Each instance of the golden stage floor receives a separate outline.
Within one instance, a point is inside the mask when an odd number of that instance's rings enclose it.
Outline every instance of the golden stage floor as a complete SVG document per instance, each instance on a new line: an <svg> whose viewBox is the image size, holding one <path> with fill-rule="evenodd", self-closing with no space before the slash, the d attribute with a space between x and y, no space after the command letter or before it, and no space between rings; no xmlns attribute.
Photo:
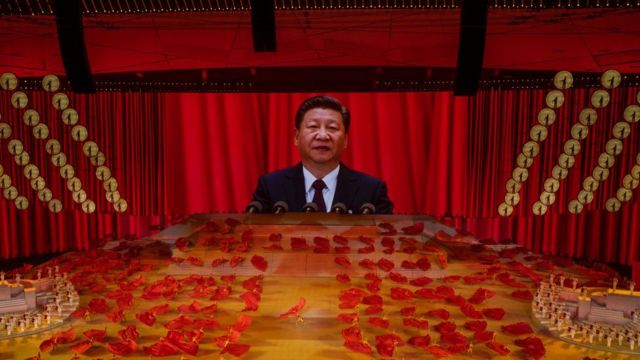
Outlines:
<svg viewBox="0 0 640 360"><path fill-rule="evenodd" d="M430 335L430 346L396 345L392 357L399 359L434 358L433 351L450 349L454 358L488 359L501 357L521 359L530 358L513 341L531 336L540 337L545 347L545 358L581 359L585 357L623 359L633 356L593 350L556 339L533 325L530 302L513 297L512 291L534 289L533 280L512 269L515 261L523 264L546 278L547 258L512 249L501 252L495 247L471 246L464 241L472 240L427 217L395 216L378 217L292 214L284 216L221 215L194 216L186 222L147 239L111 243L103 250L67 254L39 267L59 265L74 282L81 296L80 307L88 312L69 319L56 331L73 330L73 336L52 348L46 342L39 355L43 359L70 359L75 355L73 348L87 339L83 333L90 329L107 330L105 339L86 344L78 358L113 358L110 350L125 342L118 332L134 324L138 334L135 338L136 350L119 358L147 360L154 351L176 352L165 358L235 358L230 353L221 354L222 349L231 344L250 345L242 359L344 359L385 358L376 347L376 336L393 333L406 343L412 337ZM435 289L449 287L468 302L479 287L496 293L493 297L472 305L472 309L503 308L506 314L500 321L483 316L472 318L461 311L460 298L429 299L415 295L420 288ZM53 337L56 330L33 335L0 340L0 359L21 359L37 356L41 344ZM456 348L435 329L444 320L427 311L445 309L450 315L449 319L470 345ZM510 352L504 357L474 337L474 333L463 326L467 321L487 321L487 330L495 333L494 342L505 346ZM342 332L349 327L359 327L362 339L357 342L370 345L371 356L346 348ZM365 296L379 294L383 302L375 307L380 298L360 298L340 308L340 294L351 288L361 289ZM502 326L525 321L534 326L535 334L511 335L504 332ZM166 345L169 326L179 333L183 342L197 343L197 356L192 345L186 353L173 343ZM528 287L524 289L509 286L496 279L496 275L505 272ZM229 330L242 314L252 319L247 329L236 332ZM298 303L301 297L307 301L299 314L282 318L278 316ZM553 268L555 273L575 274L585 281L584 272L575 266ZM404 318L429 321L426 330L404 324ZM403 276L409 280L425 277L433 279L430 284L416 286L403 281ZM338 320L338 314L357 313L359 320L348 323ZM291 238L304 238L308 248L291 249ZM428 258L429 269L407 269L423 258ZM392 288L408 289L412 295L405 299L393 292ZM418 234L405 234L401 229L414 224L424 224L424 229L408 228L407 233L417 230ZM337 263L336 256L351 261L350 268ZM149 321L150 310L155 320L152 326L145 325L141 319ZM230 342L219 338L231 334L240 336ZM402 314L400 309L415 307L414 314ZM166 313L152 309L166 304L170 307ZM373 285L380 277L379 292ZM100 308L101 300L106 300L107 308ZM119 308L125 318L117 320ZM232 289L225 299L226 285ZM32 276L36 269L31 269L26 277ZM343 283L335 277L342 273Z"/></svg>

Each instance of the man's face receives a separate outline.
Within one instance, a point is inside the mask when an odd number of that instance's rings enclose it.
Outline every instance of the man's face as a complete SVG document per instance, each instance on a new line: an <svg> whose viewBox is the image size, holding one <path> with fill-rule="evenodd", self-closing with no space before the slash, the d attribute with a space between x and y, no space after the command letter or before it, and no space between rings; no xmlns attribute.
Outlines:
<svg viewBox="0 0 640 360"><path fill-rule="evenodd" d="M338 112L334 110L323 108L313 108L305 113L299 128L295 132L295 144L298 148L303 161L310 162L320 165L338 164L343 151L347 145L347 136L343 122L342 115Z"/></svg>

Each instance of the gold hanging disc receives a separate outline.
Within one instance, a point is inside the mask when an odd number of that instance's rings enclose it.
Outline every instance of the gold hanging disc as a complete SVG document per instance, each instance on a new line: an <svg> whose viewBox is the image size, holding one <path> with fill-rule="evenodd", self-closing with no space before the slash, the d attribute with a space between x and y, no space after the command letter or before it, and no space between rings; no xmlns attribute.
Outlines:
<svg viewBox="0 0 640 360"><path fill-rule="evenodd" d="M570 132L573 139L577 140L581 140L585 139L588 135L588 127L582 124L578 123L577 123L572 126L572 127Z"/></svg>
<svg viewBox="0 0 640 360"><path fill-rule="evenodd" d="M106 158L104 154L105 153L99 152L97 155L90 158L90 162L95 166L101 166L105 164Z"/></svg>
<svg viewBox="0 0 640 360"><path fill-rule="evenodd" d="M637 188L640 183L640 180L635 179L629 174L628 174L623 177L623 187L630 190L635 190L633 189Z"/></svg>
<svg viewBox="0 0 640 360"><path fill-rule="evenodd" d="M611 168L615 163L615 157L612 155L605 152L600 154L598 160L598 164L600 167L607 168Z"/></svg>
<svg viewBox="0 0 640 360"><path fill-rule="evenodd" d="M8 174L4 174L0 176L0 188L5 189L11 186L12 181L10 176Z"/></svg>
<svg viewBox="0 0 640 360"><path fill-rule="evenodd" d="M122 213L126 211L128 207L128 204L126 200L121 198L122 199L117 200L113 205L116 212ZM513 211L513 208L511 208L511 211Z"/></svg>
<svg viewBox="0 0 640 360"><path fill-rule="evenodd" d="M12 131L11 127L8 123L0 122L0 139L7 139L11 137Z"/></svg>
<svg viewBox="0 0 640 360"><path fill-rule="evenodd" d="M582 212L583 208L583 204L582 204L576 200L571 200L568 205L568 209L570 213L574 214L578 214Z"/></svg>
<svg viewBox="0 0 640 360"><path fill-rule="evenodd" d="M583 189L586 191L592 192L596 191L600 183L591 176L587 176L583 181Z"/></svg>
<svg viewBox="0 0 640 360"><path fill-rule="evenodd" d="M553 83L556 88L561 90L571 88L573 85L573 75L568 71L562 70L564 71L559 71L554 77Z"/></svg>
<svg viewBox="0 0 640 360"><path fill-rule="evenodd" d="M539 201L537 201L533 204L532 208L534 215L540 216L544 215L547 211L547 206L543 204Z"/></svg>
<svg viewBox="0 0 640 360"><path fill-rule="evenodd" d="M605 181L608 177L610 172L607 168L603 168L599 166L595 166L592 172L592 174L593 178L600 182Z"/></svg>
<svg viewBox="0 0 640 360"><path fill-rule="evenodd" d="M87 130L84 126L80 125L75 125L72 129L71 133L72 137L75 141L82 142L86 140L88 135L88 131Z"/></svg>
<svg viewBox="0 0 640 360"><path fill-rule="evenodd" d="M627 137L630 133L631 132L629 124L626 122L618 122L613 126L612 131L613 136L618 139L623 139Z"/></svg>
<svg viewBox="0 0 640 360"><path fill-rule="evenodd" d="M545 180L544 184L544 188L546 192L555 193L559 188L560 183L557 179L550 177Z"/></svg>
<svg viewBox="0 0 640 360"><path fill-rule="evenodd" d="M28 104L28 99L27 95L23 92L19 91L12 93L11 100L11 104L17 109L21 109L25 108Z"/></svg>
<svg viewBox="0 0 640 360"><path fill-rule="evenodd" d="M45 148L47 152L51 155L55 155L60 153L61 149L61 146L58 140L54 139L49 139L46 143Z"/></svg>
<svg viewBox="0 0 640 360"><path fill-rule="evenodd" d="M506 190L511 193L516 193L520 191L521 187L521 183L513 179L509 179L506 183Z"/></svg>
<svg viewBox="0 0 640 360"><path fill-rule="evenodd" d="M101 166L96 169L96 176L99 180L104 181L109 180L107 179L111 178L111 171L108 167L104 166Z"/></svg>
<svg viewBox="0 0 640 360"><path fill-rule="evenodd" d="M638 164L637 164L633 166L630 172L630 174L634 179L639 180L640 180L640 165Z"/></svg>
<svg viewBox="0 0 640 360"><path fill-rule="evenodd" d="M20 154L24 151L24 147L22 142L21 141L17 139L13 139L12 141L11 139L7 145L8 150L10 154L15 156Z"/></svg>
<svg viewBox="0 0 640 360"><path fill-rule="evenodd" d="M52 200L52 193L50 189L46 188L42 189L43 190L38 191L38 197L40 201L47 203Z"/></svg>
<svg viewBox="0 0 640 360"><path fill-rule="evenodd" d="M40 174L39 168L35 165L33 164L29 164L24 167L23 172L26 178L30 180L32 180L38 178Z"/></svg>
<svg viewBox="0 0 640 360"><path fill-rule="evenodd" d="M528 176L528 172L526 168L516 167L512 172L512 178L517 181L521 183L527 180Z"/></svg>
<svg viewBox="0 0 640 360"><path fill-rule="evenodd" d="M49 134L49 129L47 125L43 123L39 124L32 128L33 134L36 139L43 140L47 138Z"/></svg>
<svg viewBox="0 0 640 360"><path fill-rule="evenodd" d="M9 186L8 188L4 189L3 194L6 200L12 201L18 197L18 193L17 189L13 186Z"/></svg>
<svg viewBox="0 0 640 360"><path fill-rule="evenodd" d="M14 203L17 209L20 210L24 210L28 208L29 204L29 203L28 199L24 196L18 196L14 201Z"/></svg>
<svg viewBox="0 0 640 360"><path fill-rule="evenodd" d="M72 108L67 108L62 112L61 116L62 120L65 125L73 126L77 124L79 119L79 118L78 114L76 110Z"/></svg>
<svg viewBox="0 0 640 360"><path fill-rule="evenodd" d="M77 190L72 193L72 197L75 203L81 204L86 201L87 197L85 190L81 189Z"/></svg>
<svg viewBox="0 0 640 360"><path fill-rule="evenodd" d="M18 155L17 154L14 158L16 163L20 166L24 166L30 163L30 157L28 153L29 152L24 151Z"/></svg>
<svg viewBox="0 0 640 360"><path fill-rule="evenodd" d="M82 204L82 209L85 213L90 214L94 212L96 208L96 207L95 203L91 200L85 200Z"/></svg>
<svg viewBox="0 0 640 360"><path fill-rule="evenodd" d="M531 128L530 133L530 137L533 141L540 142L545 141L548 135L548 131L546 127L542 125L538 124L536 124Z"/></svg>
<svg viewBox="0 0 640 360"><path fill-rule="evenodd" d="M525 156L525 155L521 153L517 156L516 160L516 164L520 167L524 168L528 168L532 165L534 160L531 158Z"/></svg>
<svg viewBox="0 0 640 360"><path fill-rule="evenodd" d="M511 206L514 206L518 204L520 200L520 195L517 193L506 193L505 198L505 203Z"/></svg>
<svg viewBox="0 0 640 360"><path fill-rule="evenodd" d="M108 202L113 204L114 203L118 201L121 197L119 191L116 190L116 191L106 193L106 198Z"/></svg>
<svg viewBox="0 0 640 360"><path fill-rule="evenodd" d="M557 90L552 90L547 94L546 99L546 104L549 108L556 109L562 106L564 102L564 95L561 91Z"/></svg>
<svg viewBox="0 0 640 360"><path fill-rule="evenodd" d="M18 80L15 74L10 72L4 72L0 77L0 86L5 90L15 90L18 86Z"/></svg>
<svg viewBox="0 0 640 360"><path fill-rule="evenodd" d="M623 187L622 187L617 190L616 197L619 201L624 202L625 202L629 201L632 197L632 191Z"/></svg>
<svg viewBox="0 0 640 360"><path fill-rule="evenodd" d="M607 154L615 156L621 153L623 149L623 144L621 140L617 139L614 138L607 141L605 148Z"/></svg>
<svg viewBox="0 0 640 360"><path fill-rule="evenodd" d="M556 118L556 115L554 110L549 108L543 108L543 109L539 111L537 119L538 119L538 123L544 126L548 126L554 123Z"/></svg>
<svg viewBox="0 0 640 360"><path fill-rule="evenodd" d="M118 184L116 179L112 177L103 182L103 186L105 191L110 192L116 191L118 188Z"/></svg>
<svg viewBox="0 0 640 360"><path fill-rule="evenodd" d="M69 179L73 178L75 174L75 170L72 165L68 164L66 164L60 168L60 173L61 177L68 180Z"/></svg>
<svg viewBox="0 0 640 360"><path fill-rule="evenodd" d="M29 109L24 112L23 116L23 120L25 124L32 127L37 125L40 121L40 117L38 112L37 111L32 109Z"/></svg>
<svg viewBox="0 0 640 360"><path fill-rule="evenodd" d="M621 205L620 201L618 199L614 198L610 198L606 201L605 205L606 209L610 212L616 212L620 209Z"/></svg>
<svg viewBox="0 0 640 360"><path fill-rule="evenodd" d="M82 184L80 179L74 176L74 177L71 178L67 180L67 187L70 192L74 192L78 191L82 188Z"/></svg>
<svg viewBox="0 0 640 360"><path fill-rule="evenodd" d="M557 165L555 165L552 169L552 177L558 180L562 180L566 178L568 174L568 170L561 167Z"/></svg>
<svg viewBox="0 0 640 360"><path fill-rule="evenodd" d="M48 74L43 77L42 82L43 89L48 92L54 92L58 90L60 86L60 82L58 77L56 75L52 74Z"/></svg>
<svg viewBox="0 0 640 360"><path fill-rule="evenodd" d="M43 177L40 176L30 181L32 189L36 191L39 191L45 188L47 186Z"/></svg>
<svg viewBox="0 0 640 360"><path fill-rule="evenodd" d="M67 159L66 155L62 152L57 153L59 154L52 155L51 160L55 167L62 167L66 165L67 163Z"/></svg>
<svg viewBox="0 0 640 360"><path fill-rule="evenodd" d="M62 203L57 199L53 199L48 202L48 205L50 212L55 213L59 213L62 209Z"/></svg>
<svg viewBox="0 0 640 360"><path fill-rule="evenodd" d="M88 157L92 157L98 154L99 150L99 149L98 145L94 142L92 141L88 141L83 144L83 153Z"/></svg>
<svg viewBox="0 0 640 360"><path fill-rule="evenodd" d="M534 141L528 141L523 145L522 152L525 156L532 158L533 158L539 154L540 149L538 144Z"/></svg>
<svg viewBox="0 0 640 360"><path fill-rule="evenodd" d="M574 166L575 162L575 157L571 155L568 155L564 153L563 153L559 155L558 161L558 165L563 168L568 169Z"/></svg>
<svg viewBox="0 0 640 360"><path fill-rule="evenodd" d="M566 141L563 148L565 154L573 156L577 155L580 152L581 148L580 142L574 139L571 139Z"/></svg>
<svg viewBox="0 0 640 360"><path fill-rule="evenodd" d="M625 108L623 117L627 122L632 123L638 122L640 119L640 106L633 104L635 105L630 105Z"/></svg>
<svg viewBox="0 0 640 360"><path fill-rule="evenodd" d="M548 206L552 205L555 201L556 197L555 198L555 193L543 191L540 195L540 202L545 205Z"/></svg>
<svg viewBox="0 0 640 360"><path fill-rule="evenodd" d="M601 77L601 83L604 88L608 89L612 89L617 87L620 85L622 78L620 73L616 70L611 69L613 70L609 70L605 71Z"/></svg>
<svg viewBox="0 0 640 360"><path fill-rule="evenodd" d="M69 99L67 95L63 93L57 93L53 95L52 100L52 104L56 110L63 110L67 108L69 104Z"/></svg>
<svg viewBox="0 0 640 360"><path fill-rule="evenodd" d="M609 103L610 99L610 97L609 93L605 90L597 90L592 94L591 99L591 104L596 108L602 108L606 107Z"/></svg>
<svg viewBox="0 0 640 360"><path fill-rule="evenodd" d="M590 191L582 190L578 193L577 199L580 203L584 205L588 204L592 202L594 198L594 193Z"/></svg>
<svg viewBox="0 0 640 360"><path fill-rule="evenodd" d="M580 112L579 117L579 122L584 125L586 126L590 126L594 124L597 120L598 116L597 117L597 113L595 110L591 108L585 108Z"/></svg>

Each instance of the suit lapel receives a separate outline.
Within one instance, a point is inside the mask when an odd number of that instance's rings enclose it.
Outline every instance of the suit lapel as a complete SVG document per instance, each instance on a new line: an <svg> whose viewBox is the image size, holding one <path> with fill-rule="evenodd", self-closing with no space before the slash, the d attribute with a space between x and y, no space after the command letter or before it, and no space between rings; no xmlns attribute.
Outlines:
<svg viewBox="0 0 640 360"><path fill-rule="evenodd" d="M289 172L286 175L288 181L284 190L287 195L287 202L289 206L289 211L301 211L306 199L305 192L304 178L302 170L302 163L299 163L295 166L291 167Z"/></svg>
<svg viewBox="0 0 640 360"><path fill-rule="evenodd" d="M351 208L354 199L355 199L358 189L357 183L357 179L352 172L348 167L341 163L338 178L336 190L333 201L332 206L339 202L340 202L346 205L348 209L355 210Z"/></svg>

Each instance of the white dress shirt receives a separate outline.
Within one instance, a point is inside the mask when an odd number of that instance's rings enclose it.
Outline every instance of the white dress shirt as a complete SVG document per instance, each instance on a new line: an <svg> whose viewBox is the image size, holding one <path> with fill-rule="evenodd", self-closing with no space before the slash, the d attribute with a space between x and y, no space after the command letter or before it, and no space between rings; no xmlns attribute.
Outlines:
<svg viewBox="0 0 640 360"><path fill-rule="evenodd" d="M335 195L337 184L337 178L340 168L340 164L337 167L320 180L324 181L326 186L323 190L323 198L325 202L326 210L328 212L330 212L333 201ZM317 180L303 165L303 174L304 176L306 201L307 203L312 202L313 198L315 194L315 189L313 189L312 184Z"/></svg>

